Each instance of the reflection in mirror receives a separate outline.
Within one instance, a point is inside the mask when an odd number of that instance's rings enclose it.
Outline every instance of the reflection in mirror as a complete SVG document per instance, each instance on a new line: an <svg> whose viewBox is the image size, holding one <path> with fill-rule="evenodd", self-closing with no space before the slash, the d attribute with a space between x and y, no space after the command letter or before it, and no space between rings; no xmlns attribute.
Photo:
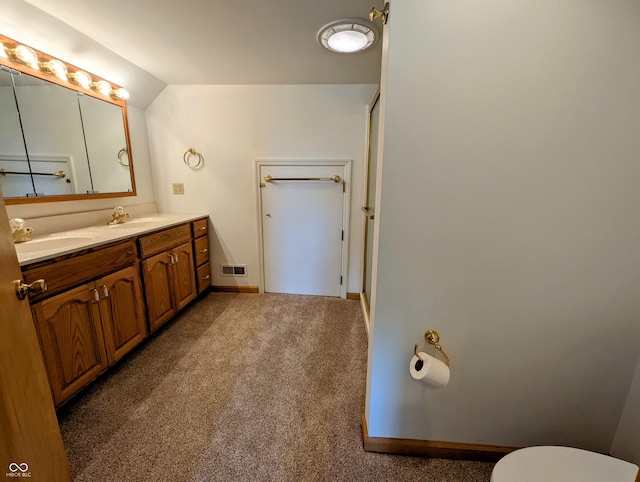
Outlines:
<svg viewBox="0 0 640 482"><path fill-rule="evenodd" d="M91 177L83 135L77 92L28 75L23 74L14 77L16 97L21 120L26 148L33 176L37 196L86 193L92 193ZM55 176L61 170L65 175Z"/></svg>
<svg viewBox="0 0 640 482"><path fill-rule="evenodd" d="M118 192L132 189L130 171L127 159L120 154L119 158L119 151L127 146L127 142L124 127L122 110L119 106L105 102L99 99L87 96L79 97L81 114L83 123L87 150L93 183L93 190L99 193ZM126 160L126 162L119 162L119 160Z"/></svg>
<svg viewBox="0 0 640 482"><path fill-rule="evenodd" d="M0 74L0 121L0 184L5 197L22 197L34 192L34 188L27 159L14 92L12 75L10 71L1 69Z"/></svg>

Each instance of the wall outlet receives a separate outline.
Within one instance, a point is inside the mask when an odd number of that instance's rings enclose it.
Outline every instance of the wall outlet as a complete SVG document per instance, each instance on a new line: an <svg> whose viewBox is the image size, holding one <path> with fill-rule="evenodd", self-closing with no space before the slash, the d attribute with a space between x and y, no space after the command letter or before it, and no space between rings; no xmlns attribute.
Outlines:
<svg viewBox="0 0 640 482"><path fill-rule="evenodd" d="M183 195L185 191L184 190L184 184L182 183L172 183L172 188L174 196L175 195Z"/></svg>

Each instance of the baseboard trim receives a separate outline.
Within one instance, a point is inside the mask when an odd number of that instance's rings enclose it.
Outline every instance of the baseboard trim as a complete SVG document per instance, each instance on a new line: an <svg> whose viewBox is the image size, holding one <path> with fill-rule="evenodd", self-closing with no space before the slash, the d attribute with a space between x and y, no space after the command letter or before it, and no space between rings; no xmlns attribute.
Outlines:
<svg viewBox="0 0 640 482"><path fill-rule="evenodd" d="M365 451L372 452L439 458L494 462L520 447L511 447L453 442L375 437L369 437L365 415L362 414L362 426L364 446Z"/></svg>
<svg viewBox="0 0 640 482"><path fill-rule="evenodd" d="M222 292L245 293L259 293L259 287L255 286L216 286L212 285L211 287L212 291Z"/></svg>
<svg viewBox="0 0 640 482"><path fill-rule="evenodd" d="M359 293L351 292L347 292L346 297L346 299L351 300L360 300L360 295Z"/></svg>

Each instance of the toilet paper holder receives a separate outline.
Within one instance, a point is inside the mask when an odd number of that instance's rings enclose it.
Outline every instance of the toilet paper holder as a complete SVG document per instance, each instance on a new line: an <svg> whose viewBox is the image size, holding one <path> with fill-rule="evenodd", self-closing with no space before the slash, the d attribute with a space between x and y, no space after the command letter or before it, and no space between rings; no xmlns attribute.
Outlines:
<svg viewBox="0 0 640 482"><path fill-rule="evenodd" d="M444 351L439 343L440 339L439 334L434 330L428 330L425 334L425 338L429 344L433 345L436 349L444 357L444 361L447 367L451 366L449 358ZM423 358L419 354L417 350L418 346L417 343L414 347L414 354L419 360L424 362Z"/></svg>

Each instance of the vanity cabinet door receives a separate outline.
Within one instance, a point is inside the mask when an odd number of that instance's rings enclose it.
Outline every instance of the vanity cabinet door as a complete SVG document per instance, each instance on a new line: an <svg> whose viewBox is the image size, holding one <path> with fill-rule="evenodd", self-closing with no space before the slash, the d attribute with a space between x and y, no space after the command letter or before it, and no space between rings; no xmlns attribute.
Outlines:
<svg viewBox="0 0 640 482"><path fill-rule="evenodd" d="M172 250L175 262L172 266L172 279L175 296L176 310L179 311L195 298L197 294L191 244L189 241L177 247Z"/></svg>
<svg viewBox="0 0 640 482"><path fill-rule="evenodd" d="M144 340L147 334L144 312L142 292L140 278L137 268L133 266L107 276L96 282L96 288L101 298L99 305L108 359L110 365L116 362Z"/></svg>
<svg viewBox="0 0 640 482"><path fill-rule="evenodd" d="M172 252L168 251L156 255L141 262L145 288L148 317L150 331L153 332L173 316L176 312L171 281L171 270L173 263L173 257Z"/></svg>
<svg viewBox="0 0 640 482"><path fill-rule="evenodd" d="M153 332L196 297L196 286L191 243L187 242L172 249L156 255L142 261L142 266L150 331Z"/></svg>
<svg viewBox="0 0 640 482"><path fill-rule="evenodd" d="M59 406L106 370L108 366L100 315L97 293L92 282L68 291L33 305L32 312L39 336L55 404Z"/></svg>

